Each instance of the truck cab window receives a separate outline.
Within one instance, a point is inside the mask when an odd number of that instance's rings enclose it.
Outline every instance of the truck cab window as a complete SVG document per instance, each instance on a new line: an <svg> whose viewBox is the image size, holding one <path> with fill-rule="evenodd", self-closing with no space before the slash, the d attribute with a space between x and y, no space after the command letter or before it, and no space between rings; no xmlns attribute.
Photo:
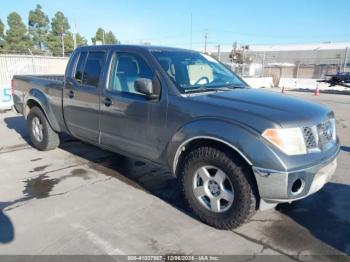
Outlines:
<svg viewBox="0 0 350 262"><path fill-rule="evenodd" d="M109 81L108 89L113 91L136 94L143 95L134 89L134 82L139 78L146 78L151 80L154 78L154 74L150 68L144 60L139 56L135 54L125 53L116 53L113 58Z"/></svg>
<svg viewBox="0 0 350 262"><path fill-rule="evenodd" d="M85 65L84 70L82 81L82 84L97 87L100 79L100 76L104 62L105 54L104 52L89 52Z"/></svg>
<svg viewBox="0 0 350 262"><path fill-rule="evenodd" d="M80 57L79 55L78 61L77 63L75 72L74 77L77 82L81 84L82 82L83 72L86 59L87 55L87 52L81 52Z"/></svg>

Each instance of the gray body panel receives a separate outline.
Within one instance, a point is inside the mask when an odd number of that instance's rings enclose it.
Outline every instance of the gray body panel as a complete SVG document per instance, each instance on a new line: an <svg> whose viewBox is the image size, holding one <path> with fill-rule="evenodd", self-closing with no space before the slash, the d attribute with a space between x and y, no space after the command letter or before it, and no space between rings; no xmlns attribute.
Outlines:
<svg viewBox="0 0 350 262"><path fill-rule="evenodd" d="M176 174L179 156L189 142L198 139L211 139L229 146L243 157L251 166L284 172L290 172L312 167L334 157L339 150L339 140L335 146L324 152L310 153L303 155L289 156L262 138L261 133L268 128L281 127L300 127L316 125L333 116L333 111L320 105L272 92L247 88L228 91L206 92L188 95L181 94L149 51L155 47L120 46L99 46L78 48L73 54L67 67L65 79L61 81L51 80L47 77L15 76L15 107L26 116L25 106L30 98L38 102L43 109L55 131L60 132L67 132L76 137L112 151L152 161L167 166ZM157 76L161 85L161 95L159 100L150 100L111 92L106 89L109 70L113 52L132 52L141 56ZM76 87L72 75L77 55L82 51L101 50L106 51L106 59L98 88ZM106 97L113 101L111 106L104 105ZM68 97L70 91L74 91L74 97Z"/></svg>

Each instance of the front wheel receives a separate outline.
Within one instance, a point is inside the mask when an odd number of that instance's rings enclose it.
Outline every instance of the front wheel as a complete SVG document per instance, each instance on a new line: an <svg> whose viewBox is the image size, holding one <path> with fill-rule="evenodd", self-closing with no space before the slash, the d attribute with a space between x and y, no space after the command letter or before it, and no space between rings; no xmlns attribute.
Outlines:
<svg viewBox="0 0 350 262"><path fill-rule="evenodd" d="M40 108L36 107L32 107L28 115L27 120L28 128L31 141L34 147L42 151L46 151L54 149L59 146L60 141L58 135L51 127L46 117Z"/></svg>
<svg viewBox="0 0 350 262"><path fill-rule="evenodd" d="M203 222L220 229L232 229L241 225L254 215L257 205L256 187L252 178L251 171L247 165L235 155L213 147L201 147L192 151L185 157L183 167L181 171L181 181L185 198L190 208Z"/></svg>

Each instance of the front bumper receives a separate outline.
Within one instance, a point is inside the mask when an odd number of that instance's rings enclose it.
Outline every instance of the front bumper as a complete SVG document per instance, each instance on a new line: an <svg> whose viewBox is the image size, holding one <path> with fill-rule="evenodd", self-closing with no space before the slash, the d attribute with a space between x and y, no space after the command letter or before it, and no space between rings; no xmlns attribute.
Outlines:
<svg viewBox="0 0 350 262"><path fill-rule="evenodd" d="M276 204L286 202L291 202L308 196L318 191L329 181L336 170L337 164L336 158L339 150L335 155L319 164L314 166L292 172L288 172L272 170L255 167L253 169L257 183L261 200L260 203L260 209L267 209L275 206Z"/></svg>

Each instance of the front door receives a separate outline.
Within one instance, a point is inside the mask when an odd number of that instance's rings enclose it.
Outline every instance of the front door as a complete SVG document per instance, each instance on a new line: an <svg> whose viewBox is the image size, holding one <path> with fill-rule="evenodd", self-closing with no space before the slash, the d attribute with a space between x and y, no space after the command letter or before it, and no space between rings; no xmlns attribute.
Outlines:
<svg viewBox="0 0 350 262"><path fill-rule="evenodd" d="M64 116L67 127L73 136L94 143L98 143L99 139L99 104L100 100L99 87L102 78L101 73L103 70L106 55L104 51L82 51L77 58L75 68L71 76L67 76L65 89L63 91L63 104Z"/></svg>
<svg viewBox="0 0 350 262"><path fill-rule="evenodd" d="M150 159L156 159L161 155L163 141L159 135L164 128L166 113L166 97L163 93L159 100L149 100L145 95L138 92L134 89L134 83L137 78L146 78L152 80L153 85L157 86L157 90L161 93L160 82L151 66L150 67L140 53L132 52L115 52L112 56L108 83L102 93L101 98L101 104L100 127L101 132L100 143L105 147L128 153L132 155L146 156Z"/></svg>

